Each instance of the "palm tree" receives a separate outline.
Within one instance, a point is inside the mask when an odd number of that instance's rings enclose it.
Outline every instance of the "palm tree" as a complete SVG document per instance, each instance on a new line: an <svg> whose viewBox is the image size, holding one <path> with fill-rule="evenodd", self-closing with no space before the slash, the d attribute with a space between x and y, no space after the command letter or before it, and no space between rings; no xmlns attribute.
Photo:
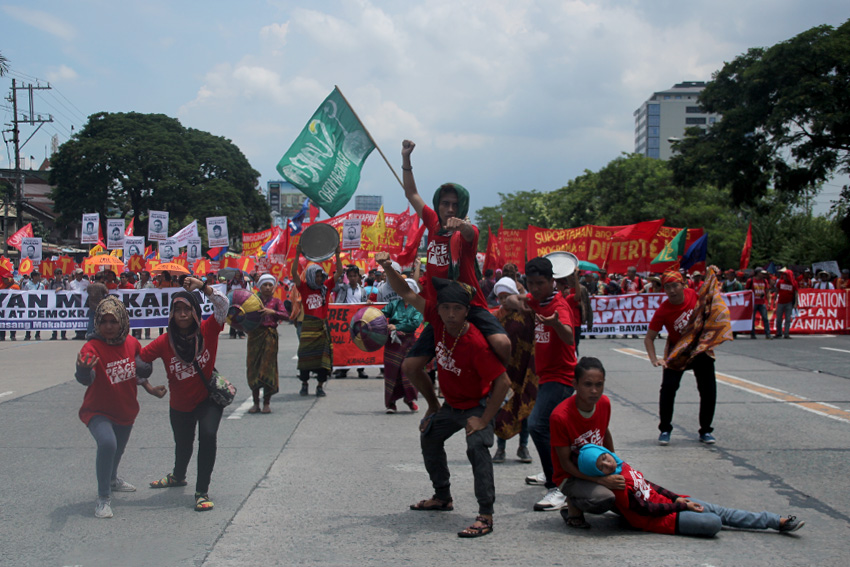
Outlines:
<svg viewBox="0 0 850 567"><path fill-rule="evenodd" d="M9 63L7 58L2 55L2 53L0 53L0 76L2 76L9 72Z"/></svg>

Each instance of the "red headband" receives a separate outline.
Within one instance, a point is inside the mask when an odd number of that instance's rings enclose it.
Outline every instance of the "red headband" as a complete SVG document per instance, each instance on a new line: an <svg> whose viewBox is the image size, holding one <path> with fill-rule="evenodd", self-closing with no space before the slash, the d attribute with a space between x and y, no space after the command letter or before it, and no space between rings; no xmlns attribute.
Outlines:
<svg viewBox="0 0 850 567"><path fill-rule="evenodd" d="M678 270L674 268L670 268L663 273L661 277L662 285L678 282L679 283L684 283L684 279L682 275Z"/></svg>

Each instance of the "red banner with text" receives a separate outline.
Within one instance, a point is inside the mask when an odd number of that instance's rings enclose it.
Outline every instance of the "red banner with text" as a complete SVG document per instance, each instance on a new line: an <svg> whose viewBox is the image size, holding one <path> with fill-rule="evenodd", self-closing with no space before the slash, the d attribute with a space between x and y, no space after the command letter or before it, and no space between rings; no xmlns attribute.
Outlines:
<svg viewBox="0 0 850 567"><path fill-rule="evenodd" d="M336 369L374 367L383 367L383 348L372 352L366 352L361 350L352 342L350 332L350 322L355 313L367 304L329 304L328 322L333 350L333 367ZM375 308L382 309L385 304L374 304Z"/></svg>

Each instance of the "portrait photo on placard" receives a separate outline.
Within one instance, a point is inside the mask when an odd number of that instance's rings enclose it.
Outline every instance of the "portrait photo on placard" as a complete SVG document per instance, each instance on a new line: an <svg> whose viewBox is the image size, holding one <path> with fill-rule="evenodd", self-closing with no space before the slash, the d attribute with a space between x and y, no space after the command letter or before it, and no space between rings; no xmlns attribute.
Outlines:
<svg viewBox="0 0 850 567"><path fill-rule="evenodd" d="M176 239L170 238L159 244L160 260L162 262L171 262L174 257L179 255L179 248Z"/></svg>
<svg viewBox="0 0 850 567"><path fill-rule="evenodd" d="M149 211L148 230L148 241L164 242L168 237L168 231L169 213L162 211Z"/></svg>
<svg viewBox="0 0 850 567"><path fill-rule="evenodd" d="M124 236L125 224L123 219L107 219L107 248L111 250L118 249L122 249L124 245Z"/></svg>
<svg viewBox="0 0 850 567"><path fill-rule="evenodd" d="M208 236L208 246L212 248L215 247L229 246L229 240L227 222L227 217L222 216L220 217L210 217L206 219L207 232Z"/></svg>
<svg viewBox="0 0 850 567"><path fill-rule="evenodd" d="M81 244L97 244L99 237L99 229L100 215L97 213L88 213L82 215Z"/></svg>
<svg viewBox="0 0 850 567"><path fill-rule="evenodd" d="M124 261L128 260L132 255L144 255L145 245L145 241L144 237L137 237L124 237Z"/></svg>
<svg viewBox="0 0 850 567"><path fill-rule="evenodd" d="M21 243L21 258L28 258L36 263L41 262L42 258L42 238L38 237L23 237Z"/></svg>

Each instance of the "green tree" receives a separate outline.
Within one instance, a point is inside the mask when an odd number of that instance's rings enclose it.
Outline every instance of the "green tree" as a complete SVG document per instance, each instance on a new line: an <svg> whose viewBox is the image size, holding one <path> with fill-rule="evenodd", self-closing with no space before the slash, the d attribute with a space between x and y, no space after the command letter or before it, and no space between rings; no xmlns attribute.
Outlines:
<svg viewBox="0 0 850 567"><path fill-rule="evenodd" d="M91 115L85 127L64 144L52 159L51 183L56 210L60 215L56 223L66 228L76 225L84 212L98 212L105 217L108 211L117 211L125 218L132 214L138 234L146 233L148 210L164 210L170 213L170 229L172 233L194 219L202 220L208 216L227 216L230 234L261 229L270 223L270 210L264 198L256 189L259 175L250 165L240 150L228 140L199 130L185 128L175 119L161 114L103 113Z"/></svg>
<svg viewBox="0 0 850 567"><path fill-rule="evenodd" d="M10 67L8 59L0 53L0 76L3 76L9 72Z"/></svg>
<svg viewBox="0 0 850 567"><path fill-rule="evenodd" d="M708 112L722 114L722 119L709 129L690 128L671 161L678 182L689 186L706 182L722 187L729 187L735 203L754 203L772 188L785 198L815 193L821 184L835 174L850 172L850 20L837 28L826 25L816 27L768 48L753 48L726 64L700 94L700 105Z"/></svg>

